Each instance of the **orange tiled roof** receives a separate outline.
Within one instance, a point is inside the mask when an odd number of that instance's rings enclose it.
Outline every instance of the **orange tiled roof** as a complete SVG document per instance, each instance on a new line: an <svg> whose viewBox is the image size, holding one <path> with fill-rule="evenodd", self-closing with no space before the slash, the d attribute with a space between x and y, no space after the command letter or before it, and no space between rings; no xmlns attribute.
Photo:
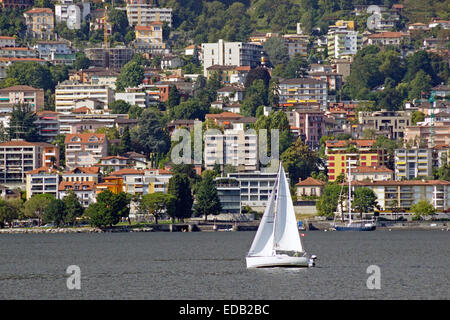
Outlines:
<svg viewBox="0 0 450 320"><path fill-rule="evenodd" d="M376 33L368 36L368 38L396 38L408 36L410 35L408 33L398 32L383 32L379 33Z"/></svg>
<svg viewBox="0 0 450 320"><path fill-rule="evenodd" d="M65 173L63 174L75 174L77 170L81 171L82 173L89 174L98 174L100 171L100 167L94 166L90 166L92 167L77 167L71 170L63 172Z"/></svg>
<svg viewBox="0 0 450 320"><path fill-rule="evenodd" d="M25 172L28 174L32 174L49 173L58 173L58 170L57 170L53 168L45 167L41 167L39 168Z"/></svg>
<svg viewBox="0 0 450 320"><path fill-rule="evenodd" d="M405 185L411 186L418 185L416 186L437 185L450 185L450 181L440 180L407 180L399 181L395 180L379 181L366 181L362 180L364 181L354 181L353 180L352 185L357 186L384 186L384 185L388 186Z"/></svg>
<svg viewBox="0 0 450 320"><path fill-rule="evenodd" d="M61 181L59 185L58 190L61 191L68 190L66 189L72 190L74 189L75 186L79 186L79 191L91 191L95 189L96 183L93 181L83 181L79 182L65 181ZM87 188L83 190L83 187L85 187ZM74 191L78 191L76 190L74 190Z"/></svg>
<svg viewBox="0 0 450 320"><path fill-rule="evenodd" d="M110 174L116 176L129 175L140 175L144 174L144 172L143 170L139 170L131 168L123 168L125 169L121 169L113 172Z"/></svg>
<svg viewBox="0 0 450 320"><path fill-rule="evenodd" d="M317 179L311 178L313 177L309 177L302 181L301 180L295 185L298 186L321 186L325 185L325 182L321 181Z"/></svg>
<svg viewBox="0 0 450 320"><path fill-rule="evenodd" d="M372 173L379 172L379 173L383 172L387 172L391 173L394 171L384 166L357 166L356 169L353 170L353 173Z"/></svg>
<svg viewBox="0 0 450 320"><path fill-rule="evenodd" d="M25 12L26 14L43 13L53 14L53 13L52 9L48 8L33 8Z"/></svg>
<svg viewBox="0 0 450 320"><path fill-rule="evenodd" d="M217 119L224 118L241 118L244 116L231 112L223 112L219 114L207 114L206 113L205 118Z"/></svg>
<svg viewBox="0 0 450 320"><path fill-rule="evenodd" d="M78 134L66 134L65 140L65 144L76 143L102 143L106 139L106 135L101 133L80 133ZM89 141L89 138L94 137L94 136L98 138L99 141ZM81 139L81 141L72 141L73 137L77 137Z"/></svg>

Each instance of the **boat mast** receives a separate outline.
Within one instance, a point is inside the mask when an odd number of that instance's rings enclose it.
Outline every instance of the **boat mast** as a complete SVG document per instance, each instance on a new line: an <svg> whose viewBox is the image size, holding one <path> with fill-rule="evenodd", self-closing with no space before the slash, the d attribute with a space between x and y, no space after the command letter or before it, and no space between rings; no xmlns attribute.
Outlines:
<svg viewBox="0 0 450 320"><path fill-rule="evenodd" d="M349 223L350 225L352 221L351 212L351 172L350 157L348 160L349 164L348 169L348 180L349 184L348 197L348 201L349 219Z"/></svg>

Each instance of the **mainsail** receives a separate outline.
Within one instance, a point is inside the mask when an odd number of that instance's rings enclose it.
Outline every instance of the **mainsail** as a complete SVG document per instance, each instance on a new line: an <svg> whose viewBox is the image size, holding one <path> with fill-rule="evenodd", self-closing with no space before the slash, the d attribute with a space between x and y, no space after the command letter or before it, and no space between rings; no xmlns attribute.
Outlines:
<svg viewBox="0 0 450 320"><path fill-rule="evenodd" d="M269 202L266 208L260 223L255 237L251 247L249 251L248 256L271 256L273 249L273 226L274 218L275 196L279 179L277 177L277 181L275 183L270 196Z"/></svg>
<svg viewBox="0 0 450 320"><path fill-rule="evenodd" d="M279 181L278 184L276 210L274 228L274 249L279 250L304 252L299 234L296 218L289 187L284 170L280 163Z"/></svg>

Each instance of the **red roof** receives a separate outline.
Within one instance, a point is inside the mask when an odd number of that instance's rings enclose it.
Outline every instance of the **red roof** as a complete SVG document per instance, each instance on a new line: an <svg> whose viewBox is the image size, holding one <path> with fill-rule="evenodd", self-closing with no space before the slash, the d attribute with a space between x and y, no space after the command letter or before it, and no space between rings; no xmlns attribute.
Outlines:
<svg viewBox="0 0 450 320"><path fill-rule="evenodd" d="M90 166L92 167L77 167L68 171L64 172L64 174L76 174L75 170L76 171L80 171L85 174L98 174L100 170L100 167L94 166Z"/></svg>
<svg viewBox="0 0 450 320"><path fill-rule="evenodd" d="M106 135L101 133L80 133L76 134L66 134L65 140L65 144L69 144L74 143L78 144L79 143L102 143L106 140ZM93 137L97 137L97 141L90 141L91 137L92 139ZM71 141L75 138L79 138L79 141Z"/></svg>
<svg viewBox="0 0 450 320"><path fill-rule="evenodd" d="M44 13L53 14L53 13L52 9L48 8L33 8L25 12L25 14Z"/></svg>
<svg viewBox="0 0 450 320"><path fill-rule="evenodd" d="M304 180L299 179L299 182L295 185L298 186L324 186L325 184L326 183L320 180L309 177Z"/></svg>
<svg viewBox="0 0 450 320"><path fill-rule="evenodd" d="M397 38L409 36L409 33L397 32L383 32L379 33L376 33L368 36L368 38Z"/></svg>
<svg viewBox="0 0 450 320"><path fill-rule="evenodd" d="M95 189L96 182L92 181L83 181L79 182L73 181L75 182L69 181L61 181L59 185L58 190L61 191L68 190L66 189L77 191L91 191ZM78 186L78 190L74 190L75 186ZM86 189L82 190L84 186Z"/></svg>
<svg viewBox="0 0 450 320"><path fill-rule="evenodd" d="M391 173L394 171L384 166L357 166L356 169L353 170L353 173L379 173L384 172Z"/></svg>
<svg viewBox="0 0 450 320"><path fill-rule="evenodd" d="M125 169L121 169L113 172L110 174L116 176L131 175L140 175L144 174L144 172L143 170L139 170L131 168L123 168Z"/></svg>
<svg viewBox="0 0 450 320"><path fill-rule="evenodd" d="M48 167L42 167L29 171L25 172L28 174L36 174L45 173L54 174L59 172L56 169Z"/></svg>

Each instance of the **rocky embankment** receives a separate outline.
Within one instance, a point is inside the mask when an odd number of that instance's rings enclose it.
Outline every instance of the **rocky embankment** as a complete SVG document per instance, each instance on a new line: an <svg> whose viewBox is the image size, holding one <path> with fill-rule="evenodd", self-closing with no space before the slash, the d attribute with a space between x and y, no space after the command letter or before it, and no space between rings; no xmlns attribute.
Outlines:
<svg viewBox="0 0 450 320"><path fill-rule="evenodd" d="M109 228L105 229L90 227L68 228L41 228L38 227L34 228L8 228L0 229L0 234L44 234L67 233L92 233L115 232L149 232L154 231L153 228Z"/></svg>

